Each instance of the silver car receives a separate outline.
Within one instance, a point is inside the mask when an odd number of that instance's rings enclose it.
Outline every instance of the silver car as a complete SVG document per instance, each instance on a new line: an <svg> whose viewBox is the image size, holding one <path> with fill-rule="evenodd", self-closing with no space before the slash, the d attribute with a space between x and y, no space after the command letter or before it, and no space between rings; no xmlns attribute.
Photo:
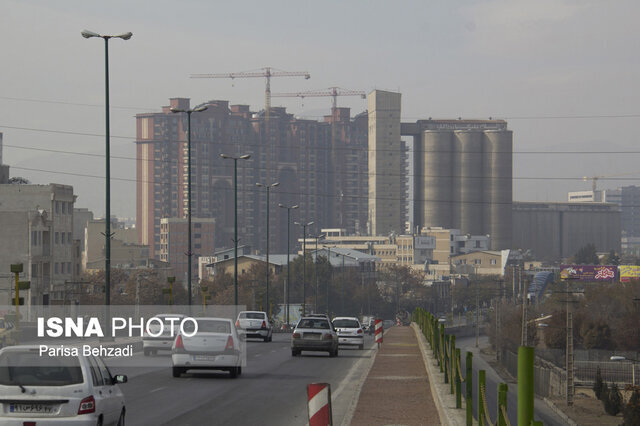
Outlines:
<svg viewBox="0 0 640 426"><path fill-rule="evenodd" d="M326 318L312 317L302 317L298 323L292 334L291 346L292 356L299 356L302 351L327 351L332 358L338 355L338 336L330 321Z"/></svg>
<svg viewBox="0 0 640 426"><path fill-rule="evenodd" d="M346 345L357 346L360 350L364 349L364 331L358 319L354 317L336 317L333 321L333 325L337 332L338 336L339 345Z"/></svg>
<svg viewBox="0 0 640 426"><path fill-rule="evenodd" d="M154 317L161 321L163 324L162 328L156 321L150 322L149 328L143 333L143 351L145 356L158 354L156 352L163 350L170 351L175 338L180 328L180 323L185 317L185 315L179 314L173 314L159 314Z"/></svg>
<svg viewBox="0 0 640 426"><path fill-rule="evenodd" d="M240 331L245 333L247 338L260 338L264 340L264 342L268 342L272 341L272 327L267 316L266 312L260 311L243 311L238 314L236 322L236 328Z"/></svg>

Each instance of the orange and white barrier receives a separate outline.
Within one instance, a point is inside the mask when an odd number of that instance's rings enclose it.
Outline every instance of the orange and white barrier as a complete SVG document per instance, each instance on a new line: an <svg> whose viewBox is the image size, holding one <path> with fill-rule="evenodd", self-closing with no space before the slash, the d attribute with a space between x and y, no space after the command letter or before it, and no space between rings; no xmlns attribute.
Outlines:
<svg viewBox="0 0 640 426"><path fill-rule="evenodd" d="M375 342L378 343L382 343L383 341L383 321L380 319L376 319L375 322Z"/></svg>
<svg viewBox="0 0 640 426"><path fill-rule="evenodd" d="M307 385L308 401L309 426L332 426L331 397L330 385L327 383L313 383Z"/></svg>

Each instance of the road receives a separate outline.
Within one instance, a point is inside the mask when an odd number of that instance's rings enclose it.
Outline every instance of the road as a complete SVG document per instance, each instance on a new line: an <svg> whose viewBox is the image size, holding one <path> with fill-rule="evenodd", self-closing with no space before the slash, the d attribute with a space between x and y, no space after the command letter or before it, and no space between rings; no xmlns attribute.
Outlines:
<svg viewBox="0 0 640 426"><path fill-rule="evenodd" d="M180 425L184 426L209 424L232 425L304 425L308 423L306 385L315 382L331 383L334 424L339 425L347 412L359 380L364 379L369 367L373 351L371 336L365 336L365 351L341 347L338 358L329 358L327 353L304 352L301 357L291 357L290 334L274 334L273 341L268 343L250 339L247 343L247 362L240 377L236 379L229 378L227 372L200 372L184 375L180 378L172 378L171 359L168 353L150 357L137 354L126 360L113 358L106 360L113 374L127 374L129 382L120 386L126 397L127 425Z"/></svg>
<svg viewBox="0 0 640 426"><path fill-rule="evenodd" d="M477 418L477 384L478 370L483 369L486 371L486 383L487 405L490 415L491 420L495 422L497 418L497 384L504 382L485 360L480 356L475 346L475 337L468 337L464 338L456 339L456 346L461 348L462 371L466 372L466 357L465 353L469 351L474 353L473 360L473 398L474 404L473 408L474 418ZM545 426L562 426L566 424L542 399L536 398L534 402L534 420L542 420ZM511 424L517 424L517 383L508 383L507 410ZM481 336L479 343L481 347L489 342L487 336ZM463 389L465 389L465 384L463 383Z"/></svg>

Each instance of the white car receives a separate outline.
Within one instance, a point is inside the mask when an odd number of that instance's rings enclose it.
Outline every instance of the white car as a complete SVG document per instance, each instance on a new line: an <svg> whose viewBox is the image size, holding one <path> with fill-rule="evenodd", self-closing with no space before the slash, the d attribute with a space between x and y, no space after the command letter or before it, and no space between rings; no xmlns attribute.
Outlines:
<svg viewBox="0 0 640 426"><path fill-rule="evenodd" d="M251 337L260 338L264 340L264 342L268 342L272 341L272 327L265 312L259 311L243 311L238 314L236 322L236 327L239 331L243 331L248 338Z"/></svg>
<svg viewBox="0 0 640 426"><path fill-rule="evenodd" d="M339 345L343 345L358 346L359 349L364 349L364 331L358 319L354 317L337 317L332 320L333 325L337 332Z"/></svg>
<svg viewBox="0 0 640 426"><path fill-rule="evenodd" d="M45 353L41 355L37 345L7 347L0 350L0 422L3 426L18 425L31 425L42 426L51 425L124 426L126 413L124 396L119 388L118 383L126 383L127 377L123 375L113 377L100 357L88 356L79 355L59 356L49 356Z"/></svg>
<svg viewBox="0 0 640 426"><path fill-rule="evenodd" d="M178 334L172 346L172 362L173 376L178 377L190 370L210 369L228 371L233 379L241 374L244 360L244 343L241 339L232 320L225 318L195 318L198 328L196 334L192 336L187 336L194 331L192 322L185 323L184 330L185 334Z"/></svg>
<svg viewBox="0 0 640 426"><path fill-rule="evenodd" d="M143 333L143 351L145 356L152 354L156 355L158 351L163 350L170 351L175 338L179 331L180 327L180 323L185 317L185 315L179 314L159 314L153 318L157 318L163 322L162 330L159 324L154 321L149 323L149 328ZM159 336L155 336L161 332L162 332Z"/></svg>

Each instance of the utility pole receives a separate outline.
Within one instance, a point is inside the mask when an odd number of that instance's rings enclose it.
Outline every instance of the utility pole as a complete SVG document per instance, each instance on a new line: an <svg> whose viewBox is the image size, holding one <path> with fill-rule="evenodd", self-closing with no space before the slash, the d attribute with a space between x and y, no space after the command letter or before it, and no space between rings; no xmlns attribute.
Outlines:
<svg viewBox="0 0 640 426"><path fill-rule="evenodd" d="M527 326L527 305L526 292L522 291L522 339L521 346L527 346L528 335Z"/></svg>
<svg viewBox="0 0 640 426"><path fill-rule="evenodd" d="M479 289L477 286L477 282L476 284L476 338L475 347L478 348L479 346Z"/></svg>
<svg viewBox="0 0 640 426"><path fill-rule="evenodd" d="M573 339L573 333L572 314L569 308L569 281L567 278L566 283L566 304L567 320L566 353L566 387L567 385L566 394L566 402L567 406L573 406L574 380L574 362Z"/></svg>

